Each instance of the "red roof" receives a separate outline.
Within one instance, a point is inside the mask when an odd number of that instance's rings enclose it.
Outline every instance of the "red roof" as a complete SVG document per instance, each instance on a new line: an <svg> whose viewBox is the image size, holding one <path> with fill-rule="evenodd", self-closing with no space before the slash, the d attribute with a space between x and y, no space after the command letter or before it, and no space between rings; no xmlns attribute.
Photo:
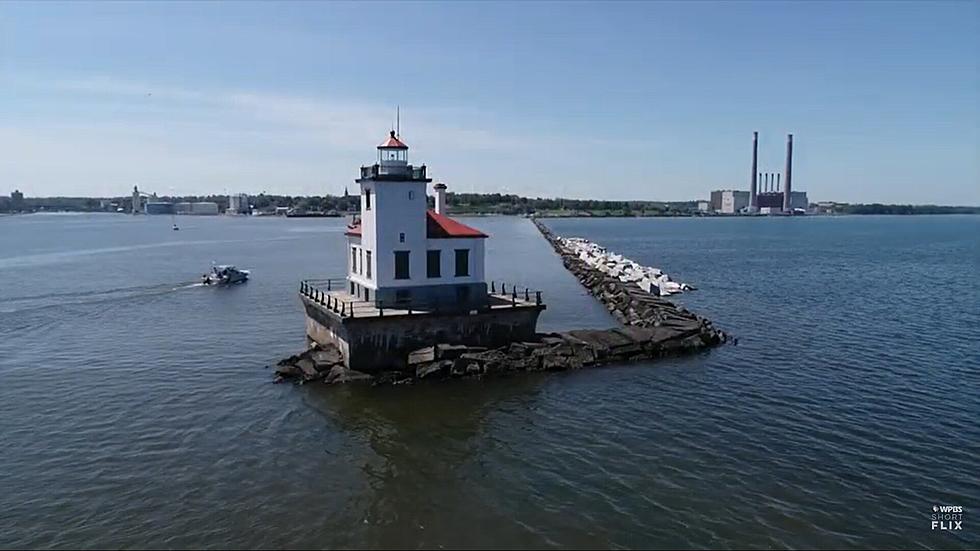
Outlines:
<svg viewBox="0 0 980 551"><path fill-rule="evenodd" d="M408 146L397 138L394 131L391 131L388 138L384 142L377 147L380 148L391 148L408 149Z"/></svg>
<svg viewBox="0 0 980 551"><path fill-rule="evenodd" d="M432 210L427 210L426 215L426 227L428 239L452 238L485 238L489 236L476 229L461 223L447 216L439 214ZM345 235L350 236L361 237L362 233L361 222L358 221L353 224L346 227Z"/></svg>
<svg viewBox="0 0 980 551"><path fill-rule="evenodd" d="M485 238L489 236L476 229L461 223L445 215L439 214L432 210L427 210L426 224L427 228L427 238L431 239L438 238Z"/></svg>

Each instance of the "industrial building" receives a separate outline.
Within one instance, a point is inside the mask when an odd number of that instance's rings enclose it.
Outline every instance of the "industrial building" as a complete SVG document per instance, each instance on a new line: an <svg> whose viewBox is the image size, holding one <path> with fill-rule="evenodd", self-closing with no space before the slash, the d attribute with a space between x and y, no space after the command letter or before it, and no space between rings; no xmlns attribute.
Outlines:
<svg viewBox="0 0 980 551"><path fill-rule="evenodd" d="M249 195L241 193L237 194L229 195L229 206L225 214L250 214Z"/></svg>
<svg viewBox="0 0 980 551"><path fill-rule="evenodd" d="M213 202L179 202L174 204L174 209L176 214L189 215L215 215L219 214L219 209L217 203Z"/></svg>
<svg viewBox="0 0 980 551"><path fill-rule="evenodd" d="M712 211L725 214L734 214L739 212L746 208L749 204L749 192L734 190L717 190L711 192L710 203L710 207Z"/></svg>
<svg viewBox="0 0 980 551"><path fill-rule="evenodd" d="M175 214L175 207L174 203L168 202L146 202L144 205L144 212L148 215L160 215Z"/></svg>
<svg viewBox="0 0 980 551"><path fill-rule="evenodd" d="M217 215L219 212L218 204L214 202L195 202L191 204L190 214L195 215Z"/></svg>

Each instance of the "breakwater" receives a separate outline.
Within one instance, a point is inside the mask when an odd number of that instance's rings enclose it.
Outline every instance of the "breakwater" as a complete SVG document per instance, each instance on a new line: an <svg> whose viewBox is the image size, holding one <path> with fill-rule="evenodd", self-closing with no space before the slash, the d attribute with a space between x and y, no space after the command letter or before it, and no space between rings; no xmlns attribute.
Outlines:
<svg viewBox="0 0 980 551"><path fill-rule="evenodd" d="M556 249L564 254L570 254L579 258L590 268L616 278L625 283L634 283L643 291L660 296L665 296L695 289L691 285L673 281L670 276L658 268L643 266L632 260L621 255L607 251L604 247L583 238L552 236Z"/></svg>
<svg viewBox="0 0 980 551"><path fill-rule="evenodd" d="M537 220L532 220L561 258L564 264L579 280L624 326L602 330L587 329L556 333L538 333L531 338L492 348L445 343L434 343L407 353L404 358L393 358L390 368L369 375L346 368L341 352L333 345L316 344L306 351L281 361L276 367L277 381L294 380L303 382L322 381L329 384L368 380L374 384L408 384L422 380L491 376L518 372L559 371L654 359L668 355L691 353L724 343L730 338L706 319L644 290L634 281L602 271L580 258L579 252L565 246L565 242Z"/></svg>
<svg viewBox="0 0 980 551"><path fill-rule="evenodd" d="M580 257L577 249L566 244L570 241L555 234L536 218L531 220L562 259L564 265L596 299L602 302L617 320L627 326L664 328L676 331L678 335L692 333L702 335L707 346L726 342L729 338L727 334L715 328L710 321L645 290L637 282L596 269Z"/></svg>

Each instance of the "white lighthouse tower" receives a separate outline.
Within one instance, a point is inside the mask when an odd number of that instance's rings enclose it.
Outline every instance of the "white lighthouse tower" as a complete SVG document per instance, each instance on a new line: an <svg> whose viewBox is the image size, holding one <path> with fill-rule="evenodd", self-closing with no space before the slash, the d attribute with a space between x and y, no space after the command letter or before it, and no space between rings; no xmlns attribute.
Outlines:
<svg viewBox="0 0 980 551"><path fill-rule="evenodd" d="M400 306L458 308L462 309L480 307L487 302L487 288L484 277L484 241L487 235L448 217L445 212L445 184L436 184L436 210L428 210L426 188L431 179L427 177L425 165L413 166L408 163L408 147L392 130L386 140L377 147L378 155L376 164L361 167L358 183L360 188L360 220L347 227L348 249L347 291L357 299L385 307Z"/></svg>

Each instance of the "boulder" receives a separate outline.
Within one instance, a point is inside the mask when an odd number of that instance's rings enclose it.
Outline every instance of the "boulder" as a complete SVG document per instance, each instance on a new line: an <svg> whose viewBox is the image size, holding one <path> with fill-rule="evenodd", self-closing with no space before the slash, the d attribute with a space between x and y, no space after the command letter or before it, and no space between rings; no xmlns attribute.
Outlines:
<svg viewBox="0 0 980 551"><path fill-rule="evenodd" d="M292 365L281 365L275 369L276 375L287 378L299 377L303 373L296 366Z"/></svg>
<svg viewBox="0 0 980 551"><path fill-rule="evenodd" d="M486 347L476 347L461 345L439 344L436 348L436 357L441 360L444 359L455 359L466 353L475 353L485 351Z"/></svg>
<svg viewBox="0 0 980 551"><path fill-rule="evenodd" d="M408 355L407 362L409 366L414 366L428 362L432 362L436 360L436 346L429 346L410 352Z"/></svg>
<svg viewBox="0 0 980 551"><path fill-rule="evenodd" d="M439 379L447 376L454 362L447 360L441 360L443 361L432 362L418 365L416 368L415 376L419 379Z"/></svg>
<svg viewBox="0 0 980 551"><path fill-rule="evenodd" d="M316 350L310 354L310 358L318 371L322 371L327 370L338 364L342 364L344 361L341 351L335 347L327 347L322 349Z"/></svg>
<svg viewBox="0 0 980 551"><path fill-rule="evenodd" d="M315 365L311 359L303 358L296 362L296 366L302 373L303 378L307 380L313 380L321 377L321 373L317 370Z"/></svg>
<svg viewBox="0 0 980 551"><path fill-rule="evenodd" d="M562 371L568 369L569 363L568 357L548 355L543 357L541 366L544 371Z"/></svg>

